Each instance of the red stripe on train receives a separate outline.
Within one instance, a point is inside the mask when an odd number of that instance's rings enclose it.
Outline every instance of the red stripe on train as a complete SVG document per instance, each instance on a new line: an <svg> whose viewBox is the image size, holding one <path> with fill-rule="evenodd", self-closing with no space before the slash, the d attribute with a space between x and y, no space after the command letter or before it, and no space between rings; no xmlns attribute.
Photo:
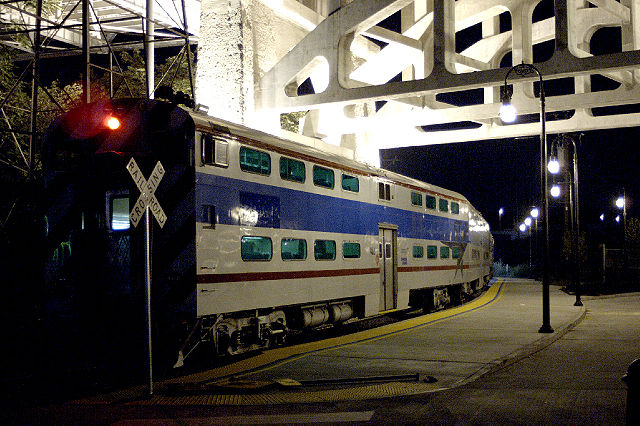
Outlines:
<svg viewBox="0 0 640 426"><path fill-rule="evenodd" d="M246 273L218 274L208 274L198 275L198 283L211 283L230 282L255 281L292 279L329 277L358 275L379 274L379 268L364 268L362 269L319 270L272 272Z"/></svg>
<svg viewBox="0 0 640 426"><path fill-rule="evenodd" d="M233 282L274 280L293 279L316 278L378 274L380 272L380 268L364 268L360 269L317 270L298 271L239 273L215 274L208 274L198 275L197 279L198 283L214 283ZM442 271L460 269L455 265L443 265L440 266L402 267L398 267L398 272ZM461 269L469 269L478 265L463 265Z"/></svg>

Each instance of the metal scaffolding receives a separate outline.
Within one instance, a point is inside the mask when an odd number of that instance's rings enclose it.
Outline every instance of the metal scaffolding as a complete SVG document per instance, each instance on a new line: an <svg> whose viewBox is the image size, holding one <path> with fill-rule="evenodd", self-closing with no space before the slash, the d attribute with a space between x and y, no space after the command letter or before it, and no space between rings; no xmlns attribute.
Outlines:
<svg viewBox="0 0 640 426"><path fill-rule="evenodd" d="M181 64L186 60L191 97L194 98L194 80L191 47L198 43L199 25L188 26L189 16L199 18L200 2L195 0L38 0L34 3L20 0L0 1L0 42L18 73L14 82L4 90L0 89L0 117L4 125L0 125L0 168L4 169L3 176L11 176L15 184L27 183L33 179L37 169L38 147L47 120L79 102L88 103L98 91L92 84L92 73L100 73L107 78L107 87L102 87L102 96L114 97L139 95L126 73L117 52L143 50L145 64L141 78L146 82L145 95L152 98L159 85L172 86ZM79 100L64 87L64 81L55 91L49 90L44 82L52 80L52 74L63 71L81 76L81 96ZM154 77L156 66L155 49L165 47L182 48L156 84ZM0 213L0 227L7 223L19 197L19 191L12 202L3 201ZM25 99L25 87L30 84L29 99ZM54 72L44 66L60 67ZM200 19L191 19L198 24ZM11 73L5 69L0 72Z"/></svg>

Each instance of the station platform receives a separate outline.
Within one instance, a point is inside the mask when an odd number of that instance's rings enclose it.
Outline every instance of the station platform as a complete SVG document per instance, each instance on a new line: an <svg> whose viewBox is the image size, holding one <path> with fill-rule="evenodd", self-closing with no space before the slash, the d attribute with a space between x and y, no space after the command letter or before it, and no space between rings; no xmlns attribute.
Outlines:
<svg viewBox="0 0 640 426"><path fill-rule="evenodd" d="M640 293L608 297L583 297L584 307L574 307L575 297L552 285L550 291L550 316L553 333L538 333L542 322L542 286L533 280L496 279L481 296L462 306L339 337L270 350L223 367L155 384L153 396L143 387L71 401L54 408L43 409L41 413L51 419L77 420L84 415L96 422L95 412L101 412L112 421L123 417L149 420L153 418L186 425L206 418L208 423L284 423L325 422L424 423L456 424L460 419L480 424L500 422L553 423L558 419L587 423L595 418L604 424L623 423L626 392L621 378L630 362L640 356L640 329L636 326L640 312Z"/></svg>
<svg viewBox="0 0 640 426"><path fill-rule="evenodd" d="M538 331L542 323L541 283L530 280L498 280L492 281L490 288L479 297L464 305L353 334L268 351L223 367L155 384L153 397L143 402L150 404L172 404L241 405L353 400L417 394L456 387L540 349L562 336L584 316L585 308L573 306L574 298L554 286L550 292L551 323L555 333L541 335ZM145 388L137 388L78 402L83 403L129 401L143 398Z"/></svg>

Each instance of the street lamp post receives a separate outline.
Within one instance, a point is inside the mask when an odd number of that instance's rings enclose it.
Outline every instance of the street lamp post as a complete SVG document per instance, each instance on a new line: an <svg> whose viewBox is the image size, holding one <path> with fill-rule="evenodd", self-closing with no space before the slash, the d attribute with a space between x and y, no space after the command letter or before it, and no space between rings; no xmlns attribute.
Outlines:
<svg viewBox="0 0 640 426"><path fill-rule="evenodd" d="M626 193L624 187L623 187L621 196L619 196L615 203L618 208L623 210L623 214L622 221L623 225L622 229L623 235L623 265L626 274L627 264L626 238L626 206L627 202L626 197ZM617 222L619 220L616 218Z"/></svg>
<svg viewBox="0 0 640 426"><path fill-rule="evenodd" d="M533 218L534 222L535 247L534 252L536 254L536 258L534 264L534 275L537 279L538 275L539 254L538 233L538 219L540 212L537 207L533 207L529 215Z"/></svg>
<svg viewBox="0 0 640 426"><path fill-rule="evenodd" d="M529 276L531 276L532 264L532 228L531 226L533 222L531 217L527 217L524 221L526 228L528 228L529 232Z"/></svg>
<svg viewBox="0 0 640 426"><path fill-rule="evenodd" d="M549 271L549 242L548 209L549 203L547 190L548 180L546 169L547 150L546 135L545 98L544 91L543 78L541 73L534 65L523 63L513 66L505 75L502 104L500 114L501 119L506 122L511 122L515 120L516 116L515 109L511 103L511 98L512 92L507 83L509 75L513 72L523 77L527 76L534 73L538 75L540 86L540 105L541 109L540 116L541 125L540 142L540 190L542 225L545 240L542 246L543 250L542 257L543 261L542 266L542 283L543 297L542 301L543 319L542 325L539 330L540 333L551 333L554 331L550 324L550 312L549 289L550 282Z"/></svg>
<svg viewBox="0 0 640 426"><path fill-rule="evenodd" d="M574 138L564 134L555 139L552 146L552 157L547 166L550 173L557 174L560 169L560 164L555 154L558 146L564 146L572 148L572 170L567 170L569 190L568 192L569 198L569 206L571 237L573 272L573 285L576 297L574 306L583 306L581 299L581 286L580 282L581 266L579 239L580 232L579 211L579 185L577 144ZM555 185L551 191L552 196L557 197L560 195L559 190L559 186Z"/></svg>

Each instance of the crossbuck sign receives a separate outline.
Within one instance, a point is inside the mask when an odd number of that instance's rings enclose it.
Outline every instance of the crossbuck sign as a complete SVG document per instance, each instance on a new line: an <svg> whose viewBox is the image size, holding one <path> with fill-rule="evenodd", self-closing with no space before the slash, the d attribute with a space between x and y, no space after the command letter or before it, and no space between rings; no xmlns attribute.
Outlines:
<svg viewBox="0 0 640 426"><path fill-rule="evenodd" d="M133 158L131 158L126 167L141 193L130 212L130 221L136 228L143 215L144 217L146 206L152 212L160 226L163 227L166 222L167 217L154 194L161 180L165 173L164 169L160 162L158 161L147 181Z"/></svg>

